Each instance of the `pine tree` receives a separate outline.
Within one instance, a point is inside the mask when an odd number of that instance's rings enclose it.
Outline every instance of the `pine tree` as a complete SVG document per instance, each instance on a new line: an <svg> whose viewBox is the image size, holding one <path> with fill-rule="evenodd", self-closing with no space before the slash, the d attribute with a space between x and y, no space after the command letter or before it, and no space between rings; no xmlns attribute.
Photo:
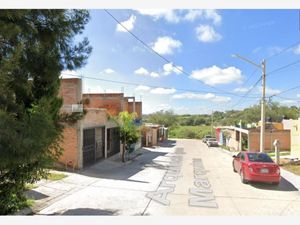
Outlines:
<svg viewBox="0 0 300 225"><path fill-rule="evenodd" d="M25 200L24 193L24 187L26 183L32 183L46 175L45 168L49 166L60 156L62 150L59 145L62 135L63 128L59 111L63 101L58 96L60 81L59 76L63 69L73 70L82 67L85 63L92 50L86 37L80 42L75 42L74 37L82 32L89 19L89 12L85 10L0 10L0 160L0 214L9 214L14 212L24 205Z"/></svg>

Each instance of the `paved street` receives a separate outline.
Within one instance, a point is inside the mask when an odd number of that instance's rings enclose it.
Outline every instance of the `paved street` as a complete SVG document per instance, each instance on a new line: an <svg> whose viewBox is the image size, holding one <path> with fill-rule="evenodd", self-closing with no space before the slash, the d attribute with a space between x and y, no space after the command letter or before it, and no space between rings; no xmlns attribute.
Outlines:
<svg viewBox="0 0 300 225"><path fill-rule="evenodd" d="M139 156L132 161L125 164L113 159L105 160L79 173L70 173L68 177L59 181L44 183L39 187L30 192L37 199L36 213L42 215L300 215L300 178L283 170L283 179L278 187L266 184L242 184L239 175L232 171L232 158L229 152L215 148L209 148L199 140L177 140L170 142L163 147L144 150L143 154Z"/></svg>

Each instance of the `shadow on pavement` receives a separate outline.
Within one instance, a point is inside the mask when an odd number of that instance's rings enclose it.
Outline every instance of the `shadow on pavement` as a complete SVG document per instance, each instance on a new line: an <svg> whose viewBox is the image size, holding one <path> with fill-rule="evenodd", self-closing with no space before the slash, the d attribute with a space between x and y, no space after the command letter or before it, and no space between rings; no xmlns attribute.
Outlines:
<svg viewBox="0 0 300 225"><path fill-rule="evenodd" d="M68 210L61 214L59 215L83 215L81 216L88 215L96 215L109 216L118 215L117 212L117 210L105 210L89 208L78 208L76 209L72 209Z"/></svg>
<svg viewBox="0 0 300 225"><path fill-rule="evenodd" d="M38 200L40 200L48 197L50 196L46 195L34 190L30 190L26 191L26 197L31 199Z"/></svg>
<svg viewBox="0 0 300 225"><path fill-rule="evenodd" d="M153 167L164 169L163 165L159 165L153 161L160 156L164 156L169 153L169 152L164 149L163 151L157 150L150 150L144 149L143 153L131 161L127 163L123 163L119 161L104 160L89 167L79 172L80 174L91 177L100 178L119 180L123 180L135 182L148 183L148 182L141 181L129 179L129 178L150 166L153 165ZM170 141L170 140L163 143L164 146L171 148L176 144L176 141Z"/></svg>
<svg viewBox="0 0 300 225"><path fill-rule="evenodd" d="M274 185L266 183L263 183L253 182L249 184L253 186L254 187L260 189L268 190L283 191L298 191L298 189L291 183L287 180L285 178L281 177L281 180L279 185Z"/></svg>
<svg viewBox="0 0 300 225"><path fill-rule="evenodd" d="M160 142L158 143L160 147L168 148L172 148L176 146L176 140L166 140L168 141Z"/></svg>

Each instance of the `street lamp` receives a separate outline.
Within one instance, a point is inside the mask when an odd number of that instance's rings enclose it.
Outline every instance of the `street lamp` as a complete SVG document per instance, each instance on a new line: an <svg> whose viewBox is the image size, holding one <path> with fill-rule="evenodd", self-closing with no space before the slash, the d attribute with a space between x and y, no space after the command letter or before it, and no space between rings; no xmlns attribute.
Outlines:
<svg viewBox="0 0 300 225"><path fill-rule="evenodd" d="M261 69L262 69L262 90L261 109L261 120L260 139L260 152L264 152L264 148L265 132L265 96L266 70L266 61L264 60L260 63L262 64L258 64L244 57L237 54L233 54L232 57L235 57L247 62Z"/></svg>

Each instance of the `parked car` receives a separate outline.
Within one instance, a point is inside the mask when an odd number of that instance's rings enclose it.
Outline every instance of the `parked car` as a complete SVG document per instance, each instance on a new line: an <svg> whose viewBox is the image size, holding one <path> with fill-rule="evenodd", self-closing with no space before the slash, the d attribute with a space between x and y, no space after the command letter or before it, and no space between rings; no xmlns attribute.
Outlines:
<svg viewBox="0 0 300 225"><path fill-rule="evenodd" d="M218 147L218 143L216 139L217 138L208 138L206 142L207 146L210 147Z"/></svg>
<svg viewBox="0 0 300 225"><path fill-rule="evenodd" d="M210 138L214 138L210 135L206 135L202 140L203 143L207 143L205 142Z"/></svg>
<svg viewBox="0 0 300 225"><path fill-rule="evenodd" d="M258 152L254 152L244 151L246 152L241 152L233 156L233 161L232 163L234 172L238 172L240 175L242 183L247 183L251 181L273 183L271 184L278 185L280 182L281 177L280 172L280 168L267 154Z"/></svg>

